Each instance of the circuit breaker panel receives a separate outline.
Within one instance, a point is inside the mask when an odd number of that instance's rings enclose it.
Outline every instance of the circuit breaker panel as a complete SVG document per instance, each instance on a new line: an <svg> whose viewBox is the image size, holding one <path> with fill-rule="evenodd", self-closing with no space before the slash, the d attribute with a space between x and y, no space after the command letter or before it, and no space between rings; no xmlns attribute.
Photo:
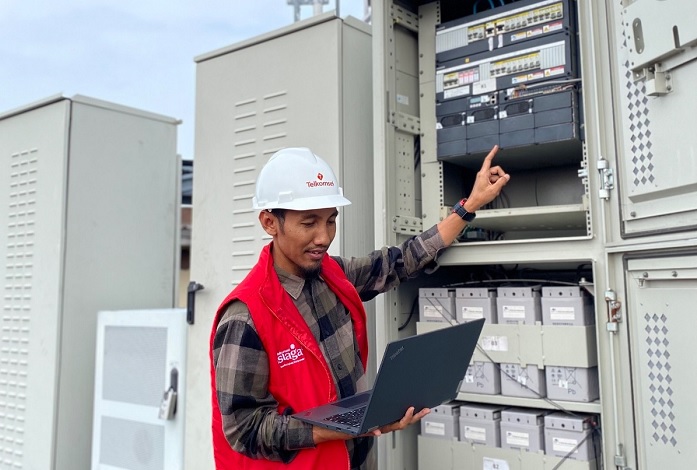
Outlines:
<svg viewBox="0 0 697 470"><path fill-rule="evenodd" d="M500 197L479 212L477 218L460 238L460 242L471 242L589 236L592 230L588 194L586 140L584 123L584 100L576 2L572 0L523 1L497 3L486 9L477 1L455 9L444 2L423 5L421 9L434 10L432 16L421 14L420 35L428 31L434 38L420 38L421 47L430 51L419 61L423 71L420 86L435 103L421 106L435 125L435 135L429 126L424 126L424 111L421 116L423 132L421 150L432 151L443 172L440 203L444 214L469 186L461 182L478 169L487 153L495 146L499 148L495 162L516 175ZM428 152L423 160L430 160Z"/></svg>
<svg viewBox="0 0 697 470"><path fill-rule="evenodd" d="M496 144L502 149L501 160L508 167L530 167L532 163L542 166L555 166L579 160L582 139L580 121L580 73L578 69L575 6L569 1L539 2L521 1L441 24L436 31L436 115L438 119L438 159L476 168L482 157Z"/></svg>

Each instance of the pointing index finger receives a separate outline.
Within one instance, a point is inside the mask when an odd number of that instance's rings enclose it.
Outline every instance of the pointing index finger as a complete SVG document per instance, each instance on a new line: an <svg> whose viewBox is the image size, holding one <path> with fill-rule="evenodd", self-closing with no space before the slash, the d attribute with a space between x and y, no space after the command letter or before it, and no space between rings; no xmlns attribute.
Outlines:
<svg viewBox="0 0 697 470"><path fill-rule="evenodd" d="M498 150L498 145L495 145L485 158L482 166L482 170L486 172L490 169L492 161Z"/></svg>

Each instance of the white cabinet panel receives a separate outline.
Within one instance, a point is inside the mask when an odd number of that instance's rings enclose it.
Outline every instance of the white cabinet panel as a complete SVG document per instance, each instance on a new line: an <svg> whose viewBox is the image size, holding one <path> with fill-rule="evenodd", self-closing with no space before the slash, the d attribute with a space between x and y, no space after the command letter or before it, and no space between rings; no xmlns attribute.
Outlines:
<svg viewBox="0 0 697 470"><path fill-rule="evenodd" d="M639 468L689 468L697 458L697 451L694 445L694 427L697 420L697 411L694 406L694 393L697 388L697 376L694 372L694 339L691 333L695 328L694 306L697 302L697 256L632 259L628 261L627 282L629 300L627 322L629 328L633 371L633 389L637 428L637 448L640 460Z"/></svg>

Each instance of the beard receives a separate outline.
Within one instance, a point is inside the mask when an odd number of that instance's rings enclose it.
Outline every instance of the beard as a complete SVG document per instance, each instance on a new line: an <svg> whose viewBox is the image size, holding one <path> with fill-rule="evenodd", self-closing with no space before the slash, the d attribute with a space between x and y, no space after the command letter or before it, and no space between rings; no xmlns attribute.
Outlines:
<svg viewBox="0 0 697 470"><path fill-rule="evenodd" d="M302 277L306 279L313 279L319 277L319 276L321 269L321 263L316 266L308 268L303 267L299 268L301 269Z"/></svg>

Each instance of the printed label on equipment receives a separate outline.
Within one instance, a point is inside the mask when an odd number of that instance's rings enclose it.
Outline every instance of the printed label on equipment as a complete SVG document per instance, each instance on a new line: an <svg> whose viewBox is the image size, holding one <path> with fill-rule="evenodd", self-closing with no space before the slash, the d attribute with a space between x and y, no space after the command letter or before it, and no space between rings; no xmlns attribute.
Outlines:
<svg viewBox="0 0 697 470"><path fill-rule="evenodd" d="M499 351L504 352L508 351L508 341L506 336L484 336L481 338L482 344L482 349L489 351Z"/></svg>
<svg viewBox="0 0 697 470"><path fill-rule="evenodd" d="M560 22L556 23L555 23L544 26L543 29L545 33L557 31L562 29L564 25Z"/></svg>
<svg viewBox="0 0 697 470"><path fill-rule="evenodd" d="M540 35L544 33L545 31L542 29L544 28L533 28L535 29L528 30L526 36L528 37L532 37Z"/></svg>
<svg viewBox="0 0 697 470"><path fill-rule="evenodd" d="M547 69L543 72L545 77L549 77L559 75L565 73L565 69L564 66L557 66L559 67L554 67Z"/></svg>
<svg viewBox="0 0 697 470"><path fill-rule="evenodd" d="M424 317L433 318L442 318L443 316L443 307L441 306L425 305L423 311Z"/></svg>
<svg viewBox="0 0 697 470"><path fill-rule="evenodd" d="M507 431L506 434L506 443L513 446L522 447L529 447L530 443L529 434L521 432Z"/></svg>
<svg viewBox="0 0 697 470"><path fill-rule="evenodd" d="M574 307L550 307L550 316L551 320L571 320L571 321L575 320L575 311Z"/></svg>
<svg viewBox="0 0 697 470"><path fill-rule="evenodd" d="M425 423L425 433L427 434L443 436L445 435L445 423L438 423L427 421Z"/></svg>
<svg viewBox="0 0 697 470"><path fill-rule="evenodd" d="M502 308L503 317L506 318L525 319L525 306L505 305Z"/></svg>
<svg viewBox="0 0 697 470"><path fill-rule="evenodd" d="M557 452L561 452L567 454L573 451L573 453L578 453L577 444L578 446L578 441L573 439L554 437L552 439L552 444L553 450Z"/></svg>
<svg viewBox="0 0 697 470"><path fill-rule="evenodd" d="M465 431L465 438L477 441L484 442L486 441L486 429L480 427L468 426L466 425L464 429Z"/></svg>
<svg viewBox="0 0 697 470"><path fill-rule="evenodd" d="M488 458L489 457L483 457L483 465L482 470L510 470L508 463L505 460Z"/></svg>
<svg viewBox="0 0 697 470"><path fill-rule="evenodd" d="M483 318L484 316L483 307L470 307L464 306L466 307L462 307L462 318L465 319L471 320Z"/></svg>
<svg viewBox="0 0 697 470"><path fill-rule="evenodd" d="M477 95L494 91L496 91L497 87L495 78L490 78L473 83L472 95Z"/></svg>
<svg viewBox="0 0 697 470"><path fill-rule="evenodd" d="M409 98L407 95L397 94L397 102L400 104L408 106L409 104Z"/></svg>
<svg viewBox="0 0 697 470"><path fill-rule="evenodd" d="M564 389L568 389L569 387L569 382L566 380L561 380L560 378L558 385L560 388Z"/></svg>
<svg viewBox="0 0 697 470"><path fill-rule="evenodd" d="M444 91L444 98L448 99L451 98L461 96L465 96L470 94L469 88L471 88L468 86L465 86L457 88Z"/></svg>
<svg viewBox="0 0 697 470"><path fill-rule="evenodd" d="M469 374L466 374L464 379L465 381L465 383L474 383L474 375L467 373Z"/></svg>

